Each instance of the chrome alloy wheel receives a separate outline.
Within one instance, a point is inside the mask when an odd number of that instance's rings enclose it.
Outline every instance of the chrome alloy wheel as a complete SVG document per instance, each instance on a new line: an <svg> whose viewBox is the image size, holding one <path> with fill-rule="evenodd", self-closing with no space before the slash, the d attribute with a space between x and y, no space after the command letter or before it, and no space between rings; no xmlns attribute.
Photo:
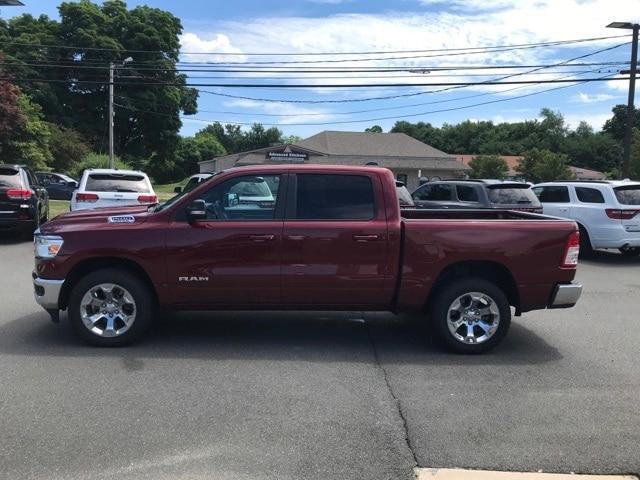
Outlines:
<svg viewBox="0 0 640 480"><path fill-rule="evenodd" d="M101 337L116 337L125 333L134 323L136 316L136 305L132 295L124 288L119 285L111 283L103 283L92 287L83 295L80 305L80 312L82 321L85 327L94 334Z"/></svg>
<svg viewBox="0 0 640 480"><path fill-rule="evenodd" d="M490 339L498 329L500 318L500 314L498 306L494 300L486 294L478 292L470 292L462 295L455 299L449 307L447 314L447 324L450 332L453 337L460 342L467 344L478 344L483 343Z"/></svg>

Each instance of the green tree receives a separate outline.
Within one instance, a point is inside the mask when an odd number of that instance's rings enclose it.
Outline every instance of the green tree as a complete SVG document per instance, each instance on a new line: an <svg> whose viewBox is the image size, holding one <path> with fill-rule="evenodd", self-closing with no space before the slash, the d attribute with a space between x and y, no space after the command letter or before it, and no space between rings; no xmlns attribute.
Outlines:
<svg viewBox="0 0 640 480"><path fill-rule="evenodd" d="M616 140L621 141L624 139L627 122L627 105L615 105L612 110L613 116L604 123L603 131L611 135ZM633 111L633 127L640 128L640 112L634 108Z"/></svg>
<svg viewBox="0 0 640 480"><path fill-rule="evenodd" d="M472 159L469 165L472 169L471 178L497 179L504 179L508 172L508 166L504 159L497 155L478 155Z"/></svg>
<svg viewBox="0 0 640 480"><path fill-rule="evenodd" d="M79 162L72 165L68 171L68 175L74 178L79 179L85 169L94 168L108 168L109 164L109 157L105 154L99 154L94 152L90 152ZM120 169L129 169L133 167L123 161L119 157L115 157L114 162L115 168Z"/></svg>
<svg viewBox="0 0 640 480"><path fill-rule="evenodd" d="M44 83L26 82L17 84L42 107L45 119L52 123L76 130L97 150L106 150L107 114L107 85L103 83L83 83L83 80L108 80L108 62L118 63L115 84L116 107L115 114L115 151L133 164L148 167L161 177L175 166L175 154L179 144L178 132L181 126L180 113L191 114L196 112L197 90L185 87L186 77L175 70L180 48L179 39L182 28L180 20L168 12L145 6L139 6L129 10L122 0L109 0L97 5L88 0L76 2L63 2L59 7L60 21L42 16L37 19L25 14L0 24L0 37L12 70L19 77L41 78L60 82ZM28 48L12 42L19 42L66 46L71 48L50 47ZM132 56L133 62L122 65L122 60ZM145 83L165 83L148 88ZM57 65L48 68L41 64Z"/></svg>
<svg viewBox="0 0 640 480"><path fill-rule="evenodd" d="M51 134L49 142L49 146L52 157L51 167L53 171L66 172L74 165L82 161L90 152L90 148L80 133L70 128L63 127L52 124L48 125Z"/></svg>
<svg viewBox="0 0 640 480"><path fill-rule="evenodd" d="M382 127L381 127L378 125L374 125L374 126L366 128L365 127L365 132L372 133L382 133L383 131Z"/></svg>
<svg viewBox="0 0 640 480"><path fill-rule="evenodd" d="M194 136L190 137L182 138L178 150L178 155L181 171L176 174L173 178L181 178L198 172L198 162L220 156L225 155L226 151L216 136L206 129L199 132Z"/></svg>
<svg viewBox="0 0 640 480"><path fill-rule="evenodd" d="M516 169L527 180L535 183L565 179L572 179L573 175L568 164L568 159L567 155L554 153L548 150L534 148L525 154L525 156Z"/></svg>
<svg viewBox="0 0 640 480"><path fill-rule="evenodd" d="M632 139L630 153L631 174L631 178L635 180L640 180L640 129L634 128L632 131Z"/></svg>

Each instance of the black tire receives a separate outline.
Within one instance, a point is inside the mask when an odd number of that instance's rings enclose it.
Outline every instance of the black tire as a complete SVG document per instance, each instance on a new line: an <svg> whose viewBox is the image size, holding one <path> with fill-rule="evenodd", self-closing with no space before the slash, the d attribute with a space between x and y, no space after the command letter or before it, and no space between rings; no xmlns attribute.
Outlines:
<svg viewBox="0 0 640 480"><path fill-rule="evenodd" d="M78 336L85 342L95 346L104 347L120 347L131 343L139 339L150 327L154 311L154 301L147 285L134 274L124 270L107 268L95 271L80 279L72 289L69 300L68 315L71 325ZM120 335L111 337L101 336L91 331L84 325L81 315L81 302L84 295L94 287L103 283L111 283L122 287L130 293L135 303L135 318L129 329Z"/></svg>
<svg viewBox="0 0 640 480"><path fill-rule="evenodd" d="M456 279L438 289L429 309L431 325L436 338L443 346L452 351L465 354L476 354L486 352L497 346L508 332L511 321L511 312L508 300L504 292L495 284L482 278L470 278L468 279ZM449 310L454 301L469 292L478 292L488 297L494 302L500 316L498 326L493 335L480 343L469 344L457 339L450 331L448 325Z"/></svg>
<svg viewBox="0 0 640 480"><path fill-rule="evenodd" d="M594 250L591 243L590 238L586 230L579 224L580 244L580 250L579 257L586 259L593 257L594 253Z"/></svg>
<svg viewBox="0 0 640 480"><path fill-rule="evenodd" d="M640 256L640 247L629 247L625 248L620 248L619 250L620 252L624 257L631 258Z"/></svg>

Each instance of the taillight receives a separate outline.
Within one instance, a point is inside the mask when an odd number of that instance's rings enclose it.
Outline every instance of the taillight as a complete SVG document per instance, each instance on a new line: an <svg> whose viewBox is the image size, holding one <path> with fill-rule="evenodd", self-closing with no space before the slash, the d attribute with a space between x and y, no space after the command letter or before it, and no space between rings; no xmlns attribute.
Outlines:
<svg viewBox="0 0 640 480"><path fill-rule="evenodd" d="M79 202L97 202L99 198L100 197L96 194L92 193L77 193L76 196L76 201Z"/></svg>
<svg viewBox="0 0 640 480"><path fill-rule="evenodd" d="M561 264L561 268L573 268L577 266L579 254L580 246L580 235L578 231L574 231L569 236L567 240L564 253Z"/></svg>
<svg viewBox="0 0 640 480"><path fill-rule="evenodd" d="M28 189L9 189L6 191L6 195L9 199L16 200L29 200L32 195L32 191Z"/></svg>
<svg viewBox="0 0 640 480"><path fill-rule="evenodd" d="M634 218L640 211L640 210L634 210L612 209L605 209L606 213L609 218L619 220L628 220Z"/></svg>
<svg viewBox="0 0 640 480"><path fill-rule="evenodd" d="M157 203L157 196L155 195L139 195L137 199L139 203Z"/></svg>

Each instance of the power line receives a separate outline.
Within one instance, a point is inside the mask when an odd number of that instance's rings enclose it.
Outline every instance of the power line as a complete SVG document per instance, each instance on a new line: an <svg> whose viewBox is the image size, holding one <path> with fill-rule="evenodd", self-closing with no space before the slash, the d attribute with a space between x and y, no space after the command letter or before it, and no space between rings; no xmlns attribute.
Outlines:
<svg viewBox="0 0 640 480"><path fill-rule="evenodd" d="M406 118L460 110L491 104L515 100L575 86L586 83L591 80L585 79L574 83L570 85L565 85L517 96L450 108L434 110L411 114L401 115L400 118ZM279 124L269 123L264 123L261 125L270 126L319 126L341 124L368 123L383 120L398 119L398 116L389 116L376 118L353 120L349 120L330 122L296 123ZM217 121L224 124L247 125L254 125L250 122L237 122L202 119L193 117L189 119L206 123L212 123ZM174 117L175 115L166 114L152 111L133 108L118 104L114 105L132 111ZM604 81L608 80L611 75L600 77L600 80Z"/></svg>
<svg viewBox="0 0 640 480"><path fill-rule="evenodd" d="M256 112L215 111L198 109L198 112L205 113L230 115L247 116L281 117L302 116L324 116L328 114L333 115L350 115L362 113L368 113L378 111L400 110L402 109L434 104L447 103L490 95L495 95L530 87L531 85L523 85L497 91L487 92L450 99L437 100L428 102L415 103L410 105L406 105L368 109L344 112L330 112L312 113L304 112L293 114L275 114ZM118 99L136 102L141 99L133 99L129 97L117 96ZM177 106L170 106L166 104L156 104L165 107L175 109ZM582 74L591 73L595 73L595 71L589 71L579 72ZM567 77L558 77L562 79Z"/></svg>
<svg viewBox="0 0 640 480"><path fill-rule="evenodd" d="M504 85L548 83L567 83L573 80L522 80L520 81L447 82L419 83L397 83L375 84L258 84L214 83L142 82L117 82L117 86L165 86L237 88L262 89L315 89L319 88L330 89L388 88L411 87L456 86ZM17 77L12 79L23 82L46 83L63 83L109 85L109 81L99 80L85 80L22 78ZM602 78L590 78L582 81L586 82L596 82L603 81ZM611 80L629 80L629 77L620 77ZM1 80L13 80L9 77L0 77Z"/></svg>
<svg viewBox="0 0 640 480"><path fill-rule="evenodd" d="M538 46L552 46L562 44L582 43L587 42L628 37L631 35L624 35L584 38L578 39L550 41L544 42L476 47L445 48L439 49L404 50L382 51L336 52L255 52L251 53L235 52L178 52L182 55L260 56L311 56L322 55L326 56L345 55L359 55L382 54L437 52L453 52L463 50L470 50L529 47ZM99 51L125 53L157 53L165 55L174 51L170 50L155 50L127 49L85 46L79 46L57 45L10 41L3 44L42 48L53 48L80 51Z"/></svg>

